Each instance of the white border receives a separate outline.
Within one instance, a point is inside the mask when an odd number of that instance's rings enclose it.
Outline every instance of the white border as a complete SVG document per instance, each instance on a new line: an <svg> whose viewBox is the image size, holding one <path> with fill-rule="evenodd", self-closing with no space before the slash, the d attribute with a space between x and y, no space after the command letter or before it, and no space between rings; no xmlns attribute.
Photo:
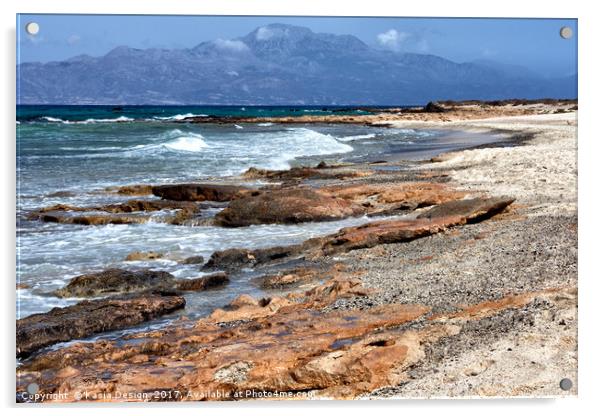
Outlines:
<svg viewBox="0 0 602 416"><path fill-rule="evenodd" d="M2 51L2 90L4 95L0 111L4 135L0 136L2 164L2 200L1 209L3 282L5 335L1 346L3 351L1 389L4 405L11 412L31 412L34 408L14 405L14 352L15 188L15 13L92 13L139 14L307 15L364 16L518 17L579 18L579 292L579 398L552 400L469 400L349 402L318 402L292 403L264 402L224 404L196 404L177 407L177 411L195 414L202 412L248 413L305 415L309 412L341 410L346 413L363 414L367 412L397 413L405 411L425 413L506 415L510 412L522 411L543 412L547 415L584 413L594 406L600 379L600 347L599 322L600 310L597 306L602 277L595 261L602 245L599 218L600 204L597 166L601 157L602 127L597 123L600 95L600 52L596 40L602 39L600 14L596 13L595 2L505 0L496 2L455 0L401 1L372 0L368 1L334 0L325 1L241 0L201 1L181 0L5 0L0 3L3 34ZM173 405L146 406L142 405L118 410L113 406L99 408L88 406L69 407L47 406L37 408L48 415L80 414L83 412L97 414L111 410L136 412L142 410L148 415L172 413Z"/></svg>

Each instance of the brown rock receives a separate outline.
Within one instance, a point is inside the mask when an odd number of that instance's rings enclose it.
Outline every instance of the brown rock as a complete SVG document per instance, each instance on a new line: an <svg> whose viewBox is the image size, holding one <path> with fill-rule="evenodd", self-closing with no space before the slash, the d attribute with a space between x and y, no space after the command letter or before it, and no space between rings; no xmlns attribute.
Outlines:
<svg viewBox="0 0 602 416"><path fill-rule="evenodd" d="M176 290L189 291L203 291L208 289L217 287L222 286L230 282L226 273L215 273L213 274L209 275L198 278L178 281L176 285Z"/></svg>
<svg viewBox="0 0 602 416"><path fill-rule="evenodd" d="M167 200L184 201L215 201L222 202L229 201L251 191L250 189L242 186L205 184L173 184L167 185L153 186L152 191L153 194Z"/></svg>
<svg viewBox="0 0 602 416"><path fill-rule="evenodd" d="M116 187L109 187L105 190L109 192L114 192L123 195L139 196L146 195L152 195L152 185L142 184L137 184L135 185L128 185Z"/></svg>
<svg viewBox="0 0 602 416"><path fill-rule="evenodd" d="M154 260L163 258L165 256L161 253L153 252L144 252L136 251L131 253L126 256L125 261L139 261Z"/></svg>
<svg viewBox="0 0 602 416"><path fill-rule="evenodd" d="M213 317L200 321L192 328L174 328L136 336L136 342L119 346L112 342L103 341L90 344L77 344L36 358L20 367L18 381L22 389L35 378L44 393L61 390L67 393L83 389L96 395L113 389L128 392L185 388L188 393L172 400L233 399L236 392L247 394L264 391L294 392L311 390L320 396L340 398L352 397L385 385L395 384L402 380L404 368L416 363L423 355L421 344L445 335L445 331L403 332L389 332L385 329L400 325L418 318L429 311L427 307L408 305L389 305L362 311L354 310L325 313L301 308L296 309L280 300L273 299L253 305L249 300L238 308L260 308L267 312L248 322L231 327L215 324L223 320ZM207 391L224 393L221 397L200 396ZM276 301L283 304L274 313L270 308ZM154 362L157 372L149 371L148 362ZM68 376L59 372L66 367L72 368ZM66 394L67 400L72 400L73 394ZM141 354L149 358L140 360Z"/></svg>
<svg viewBox="0 0 602 416"><path fill-rule="evenodd" d="M465 218L467 222L481 221L501 212L508 206L514 202L515 198L501 197L496 197L492 198L478 198L453 201L434 207L419 215L418 218L424 218L433 219L450 216L461 216Z"/></svg>
<svg viewBox="0 0 602 416"><path fill-rule="evenodd" d="M101 272L86 274L75 277L64 287L55 291L55 295L61 297L92 297L107 294L138 292L147 290L164 289L173 287L174 283L174 277L169 273L161 271L142 270L140 271L131 271L120 269L108 269Z"/></svg>
<svg viewBox="0 0 602 416"><path fill-rule="evenodd" d="M383 184L340 185L321 188L319 192L348 200L367 208L369 213L385 213L393 211L413 210L418 208L436 205L462 198L466 195L466 192L454 190L445 184L428 182L402 182L404 183Z"/></svg>
<svg viewBox="0 0 602 416"><path fill-rule="evenodd" d="M335 220L364 213L362 208L344 199L327 196L313 190L304 188L267 191L255 196L249 196L233 200L228 207L216 215L215 220L217 225L232 227L249 226L247 225L279 223L289 224L313 221L322 221Z"/></svg>
<svg viewBox="0 0 602 416"><path fill-rule="evenodd" d="M346 169L343 167L337 167L327 166L323 161L314 168L308 167L295 167L285 170L270 170L260 169L252 167L242 174L242 177L246 179L263 179L283 181L300 181L304 179L341 179L365 177L373 174L375 172L355 169Z"/></svg>
<svg viewBox="0 0 602 416"><path fill-rule="evenodd" d="M162 296L148 294L144 296L112 298L87 301L83 301L75 305L62 308L54 308L48 312L29 316L17 321L16 339L17 343L17 357L23 357L29 355L39 349L60 342L68 341L73 339L84 338L96 333L130 327L184 307L185 299L179 296Z"/></svg>
<svg viewBox="0 0 602 416"><path fill-rule="evenodd" d="M185 258L185 259L180 263L189 265L192 264L203 264L204 262L205 261L203 256L199 255L197 256L193 256Z"/></svg>

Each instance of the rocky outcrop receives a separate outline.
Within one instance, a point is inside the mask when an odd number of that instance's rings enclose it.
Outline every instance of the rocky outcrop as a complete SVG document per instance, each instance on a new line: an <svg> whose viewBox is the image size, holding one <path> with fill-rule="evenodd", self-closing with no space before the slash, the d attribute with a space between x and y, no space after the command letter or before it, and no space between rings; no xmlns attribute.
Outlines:
<svg viewBox="0 0 602 416"><path fill-rule="evenodd" d="M317 180L320 179L338 179L359 178L371 175L375 173L372 171L353 169L346 169L343 167L331 167L322 162L314 168L310 167L295 167L285 170L269 170L252 167L242 174L242 177L246 179L264 179L276 181L295 182L307 179Z"/></svg>
<svg viewBox="0 0 602 416"><path fill-rule="evenodd" d="M165 256L161 253L155 252L149 251L151 252L144 252L137 251L130 253L126 256L125 261L144 261L161 259Z"/></svg>
<svg viewBox="0 0 602 416"><path fill-rule="evenodd" d="M109 187L105 189L108 192L113 192L122 195L139 196L148 195L152 195L152 185L144 184L138 184L134 185L130 185Z"/></svg>
<svg viewBox="0 0 602 416"><path fill-rule="evenodd" d="M152 191L153 195L161 197L162 199L176 201L214 201L221 202L230 201L251 191L250 189L245 187L232 185L196 184L176 184L153 186Z"/></svg>
<svg viewBox="0 0 602 416"><path fill-rule="evenodd" d="M17 321L16 330L17 356L24 357L44 347L61 342L88 337L96 333L127 328L185 307L185 299L179 296L165 296L149 294L142 296L133 296L85 301L63 308L55 308L45 313L32 315Z"/></svg>
<svg viewBox="0 0 602 416"><path fill-rule="evenodd" d="M280 271L262 276L258 279L262 288L267 289L284 289L319 280L325 280L340 275L340 273L345 267L341 264L336 264L331 267L309 266L303 266L290 269L280 270Z"/></svg>
<svg viewBox="0 0 602 416"><path fill-rule="evenodd" d="M75 277L64 287L54 292L58 297L92 297L109 294L139 292L149 290L169 289L175 285L175 281L174 276L167 272L146 270L136 271L131 271L120 269L108 269L103 271L94 273L86 274Z"/></svg>
<svg viewBox="0 0 602 416"><path fill-rule="evenodd" d="M493 198L477 198L452 201L432 208L418 216L419 219L433 219L445 217L458 216L465 218L468 223L486 219L503 211L508 206L516 200L514 198L504 197L495 197Z"/></svg>
<svg viewBox="0 0 602 416"><path fill-rule="evenodd" d="M429 316L430 307L419 305L388 304L363 310L324 311L320 302L312 307L306 302L297 303L289 299L279 298L257 300L243 295L231 303L230 311L221 310L191 326L174 326L156 331L131 335L116 341L99 341L92 343L80 343L45 353L25 362L18 370L17 391L24 391L28 383L37 382L43 393L63 392L58 400L75 401L74 392L87 391L89 396L83 400L98 400L117 389L121 392L161 391L178 393L166 398L173 401L227 400L265 398L265 392L280 392L279 399L312 398L354 398L383 387L399 385L412 379L412 369L428 360L429 351L441 341L449 343L473 322L497 315L508 309L519 309L535 302L557 303L575 299L576 293L563 287L523 293L464 307L460 311ZM161 396L142 397L132 394L123 400L132 401L162 400ZM298 396L296 392L306 392L309 396ZM158 371L149 372L149 363Z"/></svg>
<svg viewBox="0 0 602 416"><path fill-rule="evenodd" d="M407 211L440 204L463 198L466 192L456 190L443 183L427 182L400 182L402 183L380 184L339 185L320 188L319 192L347 200L364 207L369 214L390 214L396 211Z"/></svg>
<svg viewBox="0 0 602 416"><path fill-rule="evenodd" d="M132 224L147 222L150 218L150 212L175 210L176 214L169 214L155 219L178 225L194 217L201 207L193 202L181 201L146 200L130 200L123 203L98 206L80 207L70 205L60 204L40 209L29 214L28 218L47 222L51 222L82 225Z"/></svg>
<svg viewBox="0 0 602 416"><path fill-rule="evenodd" d="M291 224L313 221L323 221L334 220L362 214L364 210L359 206L341 198L331 197L307 188L294 188L268 191L255 195L240 198L232 201L227 208L216 215L215 222L219 226L236 227L260 224L272 224L276 223Z"/></svg>
<svg viewBox="0 0 602 416"><path fill-rule="evenodd" d="M202 291L226 285L230 281L226 273L215 273L212 274L193 279L185 279L177 281L175 288L182 291Z"/></svg>
<svg viewBox="0 0 602 416"><path fill-rule="evenodd" d="M339 232L323 237L311 238L300 244L251 250L247 249L230 249L213 253L204 268L213 269L233 270L243 267L254 267L262 264L299 258L311 260L322 257L354 250L373 247L382 244L401 243L444 231L452 227L463 225L470 222L476 222L484 220L502 211L515 200L511 198L499 198L477 198L459 201L450 201L434 207L424 212L417 219L376 221L358 226L343 228Z"/></svg>

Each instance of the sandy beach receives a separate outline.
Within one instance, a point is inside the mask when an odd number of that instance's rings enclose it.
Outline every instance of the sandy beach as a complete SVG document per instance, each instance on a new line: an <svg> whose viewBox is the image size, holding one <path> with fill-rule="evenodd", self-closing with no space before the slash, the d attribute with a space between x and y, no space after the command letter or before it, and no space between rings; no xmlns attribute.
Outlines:
<svg viewBox="0 0 602 416"><path fill-rule="evenodd" d="M369 221L290 245L216 251L207 259L196 259L204 277L185 284L171 276L110 274L111 280L91 274L60 289L78 296L108 295L17 322L17 354L24 358L17 370L17 393L35 381L45 394L65 393L51 401L114 401L378 398L500 396L534 397L577 395L577 114L575 102L527 103L443 105L441 112L391 112L357 117L331 116L304 120L378 125L399 128L451 130L500 137L496 141L418 161L403 161L393 156L381 162L297 167L282 171L253 169L222 184L187 184L154 186L137 184L108 191L135 197L152 193L158 201L96 207L101 216L75 206L52 207L31 214L38 220L90 225L144 221L131 213L170 210L169 224L188 226L218 225L227 229L252 225L318 222L365 216ZM68 329L70 316L106 309L110 312L136 310L141 320L182 307L183 291L223 290L249 270L254 271L253 283L271 294L260 299L245 293L197 321L182 318L166 327L93 342L73 342L52 350L42 348L99 332L92 315L74 330ZM200 204L217 204L224 209L211 218L196 219ZM119 313L110 320L109 329L121 329ZM558 385L566 377L574 384L567 392ZM145 258L163 254L136 253Z"/></svg>

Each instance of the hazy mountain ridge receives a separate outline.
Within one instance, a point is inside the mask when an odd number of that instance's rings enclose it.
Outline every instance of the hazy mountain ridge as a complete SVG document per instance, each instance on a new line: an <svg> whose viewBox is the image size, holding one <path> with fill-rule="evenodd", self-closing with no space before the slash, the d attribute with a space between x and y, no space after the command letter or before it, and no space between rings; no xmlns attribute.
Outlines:
<svg viewBox="0 0 602 416"><path fill-rule="evenodd" d="M576 98L576 77L545 79L521 67L484 62L456 63L434 55L398 53L372 48L354 36L315 33L306 28L280 24L259 27L240 39L205 41L190 49L138 49L120 46L101 57L82 55L60 62L40 63L24 63L17 66L18 103L23 104L158 104L273 105L284 104L311 105L370 105L415 104L437 99Z"/></svg>

